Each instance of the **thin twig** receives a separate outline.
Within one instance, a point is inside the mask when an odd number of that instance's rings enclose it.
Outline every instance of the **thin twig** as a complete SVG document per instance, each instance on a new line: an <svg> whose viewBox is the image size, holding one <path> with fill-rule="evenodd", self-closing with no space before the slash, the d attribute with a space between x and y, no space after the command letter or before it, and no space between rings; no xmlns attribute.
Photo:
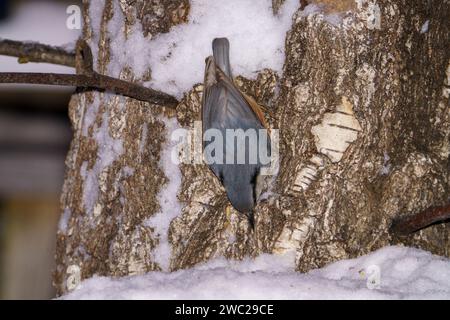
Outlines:
<svg viewBox="0 0 450 320"><path fill-rule="evenodd" d="M432 224L450 219L450 203L449 205L438 207L433 207L412 216L407 217L398 219L393 222L390 229L391 233L399 235L406 235L412 233L429 226Z"/></svg>
<svg viewBox="0 0 450 320"><path fill-rule="evenodd" d="M19 63L36 62L55 64L67 66L71 67L75 67L75 51L68 51L64 48L41 44L36 42L23 42L4 39L0 39L0 55L10 56L19 58Z"/></svg>
<svg viewBox="0 0 450 320"><path fill-rule="evenodd" d="M178 103L177 99L170 95L129 82L95 73L88 75L62 74L42 73L0 73L0 83L36 84L47 85L74 86L84 88L90 88L109 91L139 100L170 107L175 107Z"/></svg>
<svg viewBox="0 0 450 320"><path fill-rule="evenodd" d="M139 100L170 107L175 107L178 103L177 99L168 94L125 81L96 73L93 69L93 59L91 50L87 43L83 40L79 40L76 47L80 55L81 60L79 65L81 74L62 74L40 73L0 73L0 83L40 84L45 85L75 86L82 88L89 88L99 90L109 91ZM34 42L27 43L3 39L0 42L0 55L5 55L19 57L19 62L42 62L65 65L72 67L77 66L76 53L67 51L62 48L50 46Z"/></svg>

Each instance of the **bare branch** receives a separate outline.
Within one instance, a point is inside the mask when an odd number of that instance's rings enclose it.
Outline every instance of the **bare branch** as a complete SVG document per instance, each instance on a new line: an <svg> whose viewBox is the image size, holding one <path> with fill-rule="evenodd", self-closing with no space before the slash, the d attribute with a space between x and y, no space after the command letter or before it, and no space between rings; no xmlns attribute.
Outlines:
<svg viewBox="0 0 450 320"><path fill-rule="evenodd" d="M98 74L94 72L92 74L86 75L64 74L38 73L0 73L0 83L11 83L51 85L70 86L74 86L84 88L93 88L93 89L109 91L139 100L170 107L175 107L178 103L177 99L170 95L129 82Z"/></svg>
<svg viewBox="0 0 450 320"><path fill-rule="evenodd" d="M0 55L10 56L19 58L19 63L36 62L55 64L71 67L75 67L75 51L68 51L60 47L56 47L42 44L35 42L23 42L4 39L0 39Z"/></svg>
<svg viewBox="0 0 450 320"><path fill-rule="evenodd" d="M70 86L100 90L109 91L139 100L170 107L175 107L178 103L177 99L170 95L129 82L96 73L93 69L93 60L91 51L88 45L82 40L78 40L77 45L81 60L80 65L82 74L77 75L69 74L33 73L0 73L0 83L13 83ZM73 68L77 65L76 52L69 52L62 48L45 45L34 42L27 43L9 40L0 40L0 55L5 55L19 57L19 62L43 62L68 66Z"/></svg>
<svg viewBox="0 0 450 320"><path fill-rule="evenodd" d="M407 217L398 219L393 222L390 229L391 233L399 235L406 235L412 233L429 226L432 224L450 219L450 203L449 205L438 207L433 207L412 216Z"/></svg>

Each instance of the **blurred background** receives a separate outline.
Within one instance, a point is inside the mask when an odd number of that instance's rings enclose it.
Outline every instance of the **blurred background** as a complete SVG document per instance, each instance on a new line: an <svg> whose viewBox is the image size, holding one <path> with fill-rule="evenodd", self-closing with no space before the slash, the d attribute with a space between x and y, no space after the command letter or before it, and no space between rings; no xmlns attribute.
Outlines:
<svg viewBox="0 0 450 320"><path fill-rule="evenodd" d="M55 296L51 278L54 267L54 255L57 225L59 218L59 198L64 176L64 162L71 138L71 130L66 108L74 88L24 85L10 85L0 84L0 299L47 299ZM40 0L0 0L0 38L16 40L31 40L53 45L63 45L75 42L82 30L69 30L65 24L70 15L66 11L70 5L81 5L81 1ZM0 56L0 72L39 72L74 73L74 69L46 64L17 64L17 58Z"/></svg>

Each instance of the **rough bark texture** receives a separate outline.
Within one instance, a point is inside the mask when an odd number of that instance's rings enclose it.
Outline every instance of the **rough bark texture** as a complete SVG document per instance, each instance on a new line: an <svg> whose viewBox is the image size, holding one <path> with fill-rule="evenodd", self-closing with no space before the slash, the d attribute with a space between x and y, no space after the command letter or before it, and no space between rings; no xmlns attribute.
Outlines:
<svg viewBox="0 0 450 320"><path fill-rule="evenodd" d="M166 139L165 125L161 118L172 111L166 111L162 108L128 98L93 92L74 94L69 106L69 113L74 133L74 138L66 162L66 176L62 196L62 222L58 233L56 258L57 266L54 279L59 294L75 288L80 280L96 274L121 276L159 269L152 255L152 250L158 242L150 227L146 226L143 222L157 212L160 207L156 196L167 180L159 164L161 149ZM129 19L131 12L139 12L138 18L147 21L145 32L158 32L167 31L170 26L184 20L171 11L177 3L182 4L188 1L168 1L167 10L159 15L161 7L165 9L166 2L146 1L119 2L106 0L102 12L101 25L93 25L89 16L89 5L104 5L97 2L84 1L83 13L85 21L83 35L97 53L96 72L106 73L109 60L109 39L106 30L108 23L113 15L113 5L120 5L127 19L124 23L125 27L130 27L134 23L141 23L136 19ZM124 69L120 78L132 79L133 75L129 69ZM153 16L149 17L147 12L156 12L161 18L161 25ZM133 10L130 6L136 6L137 11ZM154 11L149 4L156 6ZM172 21L167 17L176 17ZM93 39L99 39L97 44Z"/></svg>
<svg viewBox="0 0 450 320"><path fill-rule="evenodd" d="M279 249L295 248L298 254L297 267L303 271L326 264L337 259L359 255L399 240L390 238L387 230L392 218L422 210L432 205L445 203L449 196L449 171L448 146L449 114L448 93L444 86L450 55L447 47L449 38L449 2L433 1L426 3L419 1L360 1L355 10L341 15L341 21L329 16L297 14L286 43L286 59L281 94L278 102L283 156L279 179L280 210L285 213L286 222L274 248ZM422 247L438 254L449 255L450 244L448 226L440 224L401 241L406 244ZM421 33L422 25L429 19L429 31Z"/></svg>
<svg viewBox="0 0 450 320"><path fill-rule="evenodd" d="M272 182L268 196L256 206L256 232L251 232L246 219L230 208L223 188L205 165L181 165L182 181L178 196L183 212L171 222L168 236L172 249L170 270L188 267L216 256L238 259L263 252L278 253L294 250L297 254L296 270L306 271L337 260L361 255L388 244L400 243L426 249L437 254L450 256L449 224L439 224L404 238L392 238L388 231L392 219L446 203L450 197L449 142L450 126L449 103L450 54L449 1L360 0L355 2L342 1L330 7L330 1L319 1L324 11L311 14L311 6L296 13L286 39L286 60L281 78L270 70L262 70L255 81L237 77L238 86L268 108L267 119L271 127L280 129L280 174ZM80 280L96 274L120 276L161 269L153 254L161 236L144 222L161 208L156 196L168 181L159 162L167 134L163 117L174 116L182 127L191 128L200 117L202 85L196 85L182 100L174 113L157 114L157 109L131 99L90 92L74 95L69 107L75 135L67 160L67 174L62 197L63 218L58 237L55 283L60 293L73 289ZM165 12L154 17L147 7L156 1L119 1L128 25L141 22L145 33L167 32L171 24L187 21L188 1L162 1L156 6ZM97 72L105 72L108 61L108 41L105 31L113 0L105 3L102 26L91 26L87 12L89 3L85 3L85 38L90 41L92 33L99 32ZM99 135L107 135L108 144L97 144ZM124 77L132 77L131 70L123 70Z"/></svg>

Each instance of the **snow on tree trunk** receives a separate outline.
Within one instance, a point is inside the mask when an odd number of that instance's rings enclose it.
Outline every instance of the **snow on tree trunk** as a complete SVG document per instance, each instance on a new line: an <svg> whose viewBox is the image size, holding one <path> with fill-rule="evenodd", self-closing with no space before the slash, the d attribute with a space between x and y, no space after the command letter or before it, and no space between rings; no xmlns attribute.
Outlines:
<svg viewBox="0 0 450 320"><path fill-rule="evenodd" d="M279 254L289 251L296 252L296 270L305 271L341 259L355 257L389 244L402 243L426 249L434 253L449 256L450 243L448 224L436 225L405 238L394 238L387 232L392 219L447 202L449 197L449 149L450 120L449 111L450 57L449 1L414 1L360 0L354 1L318 1L298 10L294 16L285 42L285 62L282 74L269 69L261 70L254 80L236 77L236 85L268 109L267 119L271 127L280 129L280 172L256 210L256 231L251 231L246 219L230 207L223 188L205 164L174 164L170 161L171 143L169 137L172 130L179 127L191 129L200 118L202 84L186 93L175 111L106 93L87 92L75 94L68 106L75 136L66 162L67 170L62 197L62 213L57 243L55 283L59 293L70 291L82 280L93 275L121 276L157 270L172 270L186 268L220 255L235 260L265 252ZM187 0L155 1L105 1L84 2L84 38L92 47L97 72L141 82L151 80L151 70L145 67L145 56L128 61L122 51L169 31L170 27L188 21L190 5ZM278 12L284 1L274 0L274 12Z"/></svg>
<svg viewBox="0 0 450 320"><path fill-rule="evenodd" d="M128 98L93 91L74 95L68 107L74 133L74 137L66 162L67 171L62 196L62 206L63 212L57 239L57 266L54 279L59 294L75 288L80 280L96 274L121 276L160 269L152 252L158 244L158 237L145 221L160 211L159 194L168 181L160 164L161 151L167 140L166 124L167 110ZM84 26L83 37L90 45L95 58L94 68L100 73L116 76L127 80L146 81L151 70L146 70L137 78L130 66L120 64L120 52L114 52L111 48L115 41L122 41L123 50L132 50L124 44L127 40L135 42L146 41L160 32L167 32L172 25L185 21L189 10L188 0L156 1L83 1ZM141 39L128 39L128 35L133 35L132 28L139 28ZM119 61L111 61L116 55ZM115 44L115 50L121 49Z"/></svg>

